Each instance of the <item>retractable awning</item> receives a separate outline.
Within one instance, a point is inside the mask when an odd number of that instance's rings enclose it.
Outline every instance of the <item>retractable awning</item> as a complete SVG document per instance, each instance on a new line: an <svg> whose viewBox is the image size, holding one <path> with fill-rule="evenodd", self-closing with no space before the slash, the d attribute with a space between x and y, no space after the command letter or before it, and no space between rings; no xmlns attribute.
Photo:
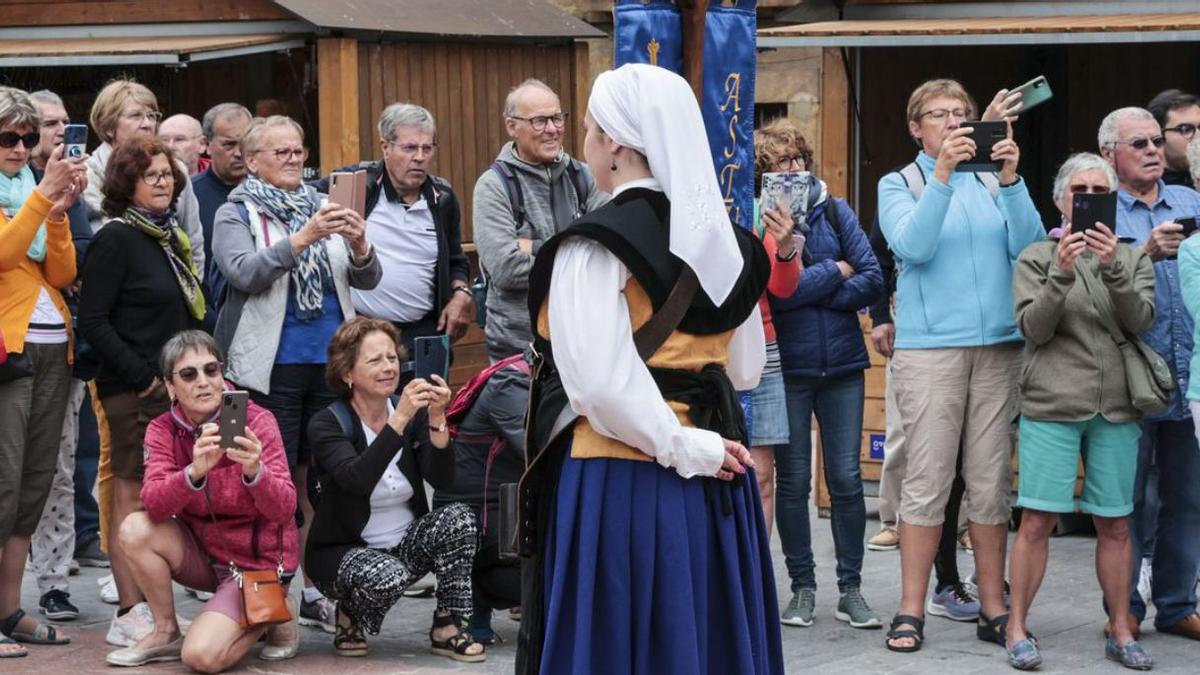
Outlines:
<svg viewBox="0 0 1200 675"><path fill-rule="evenodd" d="M144 64L173 65L304 47L304 36L288 35L234 35L225 36L123 37L57 39L0 39L0 67L129 65Z"/></svg>
<svg viewBox="0 0 1200 675"><path fill-rule="evenodd" d="M338 0L275 0L276 4L320 28L368 34L422 37L452 37L487 38L501 40L533 40L589 38L604 38L604 33L545 0Z"/></svg>
<svg viewBox="0 0 1200 675"><path fill-rule="evenodd" d="M757 34L757 46L762 47L862 47L988 45L1191 42L1200 40L1200 12L1187 13L1142 13L1068 16L894 19L828 21L760 29Z"/></svg>

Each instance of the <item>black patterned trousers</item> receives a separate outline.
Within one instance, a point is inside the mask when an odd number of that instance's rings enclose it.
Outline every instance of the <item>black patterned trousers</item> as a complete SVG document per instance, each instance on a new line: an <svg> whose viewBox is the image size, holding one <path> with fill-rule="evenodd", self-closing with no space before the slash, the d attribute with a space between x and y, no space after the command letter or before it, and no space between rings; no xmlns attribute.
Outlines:
<svg viewBox="0 0 1200 675"><path fill-rule="evenodd" d="M386 613L398 602L407 587L432 571L437 581L436 595L438 612L447 611L468 621L473 611L471 577L473 560L479 545L479 531L475 515L469 507L460 503L453 503L434 510L414 521L398 545L390 549L355 548L349 551L339 564L335 583L317 583L322 593L338 601L340 609L369 634L377 636Z"/></svg>

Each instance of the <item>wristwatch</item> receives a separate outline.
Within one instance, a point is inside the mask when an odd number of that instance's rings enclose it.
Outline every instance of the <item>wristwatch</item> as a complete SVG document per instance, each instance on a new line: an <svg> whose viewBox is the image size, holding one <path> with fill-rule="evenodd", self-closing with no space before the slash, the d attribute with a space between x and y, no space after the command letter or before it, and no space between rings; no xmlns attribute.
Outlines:
<svg viewBox="0 0 1200 675"><path fill-rule="evenodd" d="M777 252L775 254L776 259L780 262L789 262L795 259L798 254L799 250L798 248L793 248L792 253L786 257L782 256Z"/></svg>
<svg viewBox="0 0 1200 675"><path fill-rule="evenodd" d="M429 425L429 431L435 433L442 433L447 431L447 423L444 419L440 426Z"/></svg>

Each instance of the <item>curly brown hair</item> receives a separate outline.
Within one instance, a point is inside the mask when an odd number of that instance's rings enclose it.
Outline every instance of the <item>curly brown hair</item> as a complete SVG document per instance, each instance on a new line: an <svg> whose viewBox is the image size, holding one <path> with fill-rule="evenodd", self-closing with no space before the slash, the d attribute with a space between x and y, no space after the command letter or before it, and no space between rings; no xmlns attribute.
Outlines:
<svg viewBox="0 0 1200 675"><path fill-rule="evenodd" d="M101 204L102 210L108 217L120 217L133 203L133 197L138 182L149 167L154 157L158 155L165 155L171 168L174 182L171 204L175 204L186 185L187 177L179 167L172 154L165 144L156 137L134 139L116 149L107 164L101 191L104 196Z"/></svg>
<svg viewBox="0 0 1200 675"><path fill-rule="evenodd" d="M755 170L755 194L759 194L763 173L778 171L778 162L781 157L797 155L803 158L806 170L815 173L813 161L813 151L797 125L786 117L779 117L754 132Z"/></svg>
<svg viewBox="0 0 1200 675"><path fill-rule="evenodd" d="M327 365L325 373L325 379L329 389L339 397L349 398L351 391L344 378L354 368L362 343L367 336L375 332L382 332L392 339L395 344L399 361L407 360L407 352L399 341L399 330L389 321L364 317L358 317L340 325L329 344L327 354Z"/></svg>

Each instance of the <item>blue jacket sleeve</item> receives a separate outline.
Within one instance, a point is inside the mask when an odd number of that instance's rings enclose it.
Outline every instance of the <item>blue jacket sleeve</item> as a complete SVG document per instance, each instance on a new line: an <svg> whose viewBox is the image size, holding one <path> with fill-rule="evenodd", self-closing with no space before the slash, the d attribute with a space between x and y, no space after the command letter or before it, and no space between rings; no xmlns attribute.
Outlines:
<svg viewBox="0 0 1200 675"><path fill-rule="evenodd" d="M825 260L805 267L795 293L784 302L790 307L798 307L816 305L820 305L843 285L845 281L835 261L831 260Z"/></svg>
<svg viewBox="0 0 1200 675"><path fill-rule="evenodd" d="M843 248L843 258L854 268L855 273L840 286L824 304L831 309L857 311L876 302L883 293L885 286L880 265L872 249L869 241L859 224L858 218L848 204L839 199L831 201L830 207L838 209L838 221L840 225L838 236Z"/></svg>
<svg viewBox="0 0 1200 675"><path fill-rule="evenodd" d="M948 185L931 176L924 189L920 201L914 200L912 193L899 173L893 172L885 175L880 181L878 188L878 214L883 233L897 260L910 264L918 264L926 262L933 258L937 250L941 232L954 190Z"/></svg>
<svg viewBox="0 0 1200 675"><path fill-rule="evenodd" d="M1001 188L996 202L1007 224L1008 236L1008 252L1011 260L1016 261L1024 249L1029 245L1046 237L1046 231L1039 214L1031 199L1026 183L1022 177L1015 185Z"/></svg>

